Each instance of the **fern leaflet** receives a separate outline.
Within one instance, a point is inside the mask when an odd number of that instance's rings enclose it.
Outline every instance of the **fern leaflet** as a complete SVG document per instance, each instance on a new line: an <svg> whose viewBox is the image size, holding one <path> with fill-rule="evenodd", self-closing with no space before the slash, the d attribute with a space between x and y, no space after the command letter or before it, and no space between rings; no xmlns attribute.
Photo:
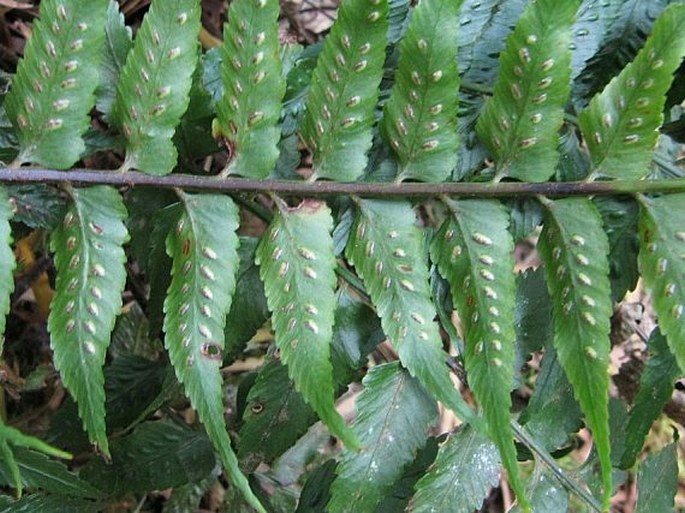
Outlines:
<svg viewBox="0 0 685 513"><path fill-rule="evenodd" d="M99 84L96 93L96 108L103 114L103 118L108 121L117 96L117 86L124 63L132 45L132 36L131 29L125 25L125 18L119 8L119 4L114 0L110 0L107 12L107 18L105 28L104 58L101 67Z"/></svg>
<svg viewBox="0 0 685 513"><path fill-rule="evenodd" d="M513 381L514 348L516 339L513 316L516 287L514 276L513 240L507 229L509 223L508 214L497 201L477 200L447 201L451 215L434 238L431 248L431 255L441 273L448 281L462 321L466 345L465 361L469 384L484 411L489 427L489 432L499 449L511 483L523 510L529 509L519 471L510 420L511 399L510 392Z"/></svg>
<svg viewBox="0 0 685 513"><path fill-rule="evenodd" d="M285 90L285 82L282 77L279 53L278 28L279 4L277 0L236 0L230 3L227 23L224 29L224 42L222 48L222 76L224 95L217 105L216 136L221 137L231 153L224 173L241 175L256 178L265 178L273 168L279 154L277 146L281 132L276 126L280 116L281 103Z"/></svg>
<svg viewBox="0 0 685 513"><path fill-rule="evenodd" d="M573 388L591 430L602 468L602 482L604 489L604 507L608 509L608 502L612 492L608 407L608 392L609 380L608 371L610 346L608 337L612 310L608 258L609 246L599 213L589 200L582 198L573 198L554 201L543 200L546 208L544 226L538 245L541 258L544 263L547 282L553 304L554 332L554 346L557 351L559 360Z"/></svg>
<svg viewBox="0 0 685 513"><path fill-rule="evenodd" d="M289 208L283 204L279 204L279 212L257 248L256 259L265 288L269 309L273 312L272 323L281 357L297 389L335 435L351 448L359 447L356 438L335 408L333 374L330 358L330 348L336 303L335 290L336 281L334 248L331 233L333 223L330 210L323 202L305 200L297 208Z"/></svg>
<svg viewBox="0 0 685 513"><path fill-rule="evenodd" d="M653 304L657 314L660 328L667 339L669 347L675 356L681 369L685 369L685 293L685 208L685 194L676 194L653 198L639 196L641 208L639 224L640 241L639 264L646 287L651 293Z"/></svg>
<svg viewBox="0 0 685 513"><path fill-rule="evenodd" d="M648 175L649 164L658 136L658 129L664 119L662 113L665 102L665 95L671 84L674 72L679 66L685 54L685 4L671 4L656 21L651 35L632 63L626 66L617 77L613 78L603 91L594 97L587 108L580 114L579 124L592 158L594 169L591 176L603 176L615 178L638 179Z"/></svg>
<svg viewBox="0 0 685 513"><path fill-rule="evenodd" d="M6 317L10 309L10 296L14 288L13 272L16 266L16 262L14 254L11 248L12 239L10 221L13 214L5 188L0 188L0 298L0 356L2 355L4 344L4 335L6 324Z"/></svg>
<svg viewBox="0 0 685 513"><path fill-rule="evenodd" d="M528 4L514 31L508 39L506 48L500 57L500 74L493 93L476 125L477 134L495 157L498 178L511 177L527 181L540 182L547 180L554 172L559 156L557 148L559 143L558 131L563 121L563 112L570 90L570 69L571 53L569 47L572 24L579 4L578 0L559 2L555 0L540 0Z"/></svg>
<svg viewBox="0 0 685 513"><path fill-rule="evenodd" d="M452 383L437 325L434 321L436 311L431 299L428 280L429 276L421 230L415 225L416 219L412 207L408 202L358 199L358 214L346 248L346 255L362 279L380 318L383 329L389 340L398 351L401 362L423 385L433 396L455 412L464 421L479 422Z"/></svg>
<svg viewBox="0 0 685 513"><path fill-rule="evenodd" d="M403 467L414 459L416 452L426 443L426 432L437 416L437 410L435 402L417 380L396 362L375 367L369 371L363 381L365 388L357 400L358 417L353 425L365 449L361 454L346 450L337 469L337 476L331 487L331 498L326 509L330 513L373 513L390 488L402 475Z"/></svg>
<svg viewBox="0 0 685 513"><path fill-rule="evenodd" d="M457 52L457 32L460 2L453 0L424 0L414 10L407 32L400 44L400 59L391 96L385 106L381 129L386 140L394 150L400 162L398 180L413 179L434 182L447 179L456 163L458 141L457 128L458 99L459 77L455 56Z"/></svg>
<svg viewBox="0 0 685 513"><path fill-rule="evenodd" d="M311 86L306 103L307 110L302 125L302 138L313 153L314 178L326 178L341 181L353 181L361 175L367 163L366 153L371 146L375 109L385 56L386 34L388 27L388 0L344 0L339 8L338 17L325 41L312 77Z"/></svg>
<svg viewBox="0 0 685 513"><path fill-rule="evenodd" d="M115 102L112 114L113 121L118 125L126 139L126 157L122 170L135 169L155 175L163 175L171 172L177 161L177 151L172 141L175 129L188 106L192 77L198 57L198 35L200 28L200 4L195 0L154 0L144 19L121 73Z"/></svg>
<svg viewBox="0 0 685 513"><path fill-rule="evenodd" d="M90 440L97 444L102 453L109 457L108 439L106 435L104 378L102 369L115 320L120 311L122 303L121 294L125 286L126 274L124 266L126 258L122 245L129 239L123 221L128 214L116 189L103 186L90 188L70 190L72 203L61 224L52 232L51 249L55 252L56 286L48 321L55 366L59 371L63 382L78 404L79 413Z"/></svg>
<svg viewBox="0 0 685 513"><path fill-rule="evenodd" d="M104 34L101 28L105 23L108 0L45 0L40 7L40 17L33 25L32 37L28 39L24 53L24 59L20 62L5 104L8 115L16 128L21 148L15 164L32 163L66 170L80 158L86 147L81 136L89 126L89 112L95 103L94 92L98 82L98 68L103 48Z"/></svg>
<svg viewBox="0 0 685 513"><path fill-rule="evenodd" d="M211 194L191 195L179 192L183 207L178 220L166 239L167 254L172 258L172 279L164 305L164 320L165 344L177 376L219 454L233 484L241 491L252 507L261 513L266 512L251 490L247 480L239 468L237 459L232 449L223 414L223 381L220 371L224 341L224 325L231 303L236 281L235 276L239 261L237 250L239 241L235 232L239 224L238 209L229 197Z"/></svg>

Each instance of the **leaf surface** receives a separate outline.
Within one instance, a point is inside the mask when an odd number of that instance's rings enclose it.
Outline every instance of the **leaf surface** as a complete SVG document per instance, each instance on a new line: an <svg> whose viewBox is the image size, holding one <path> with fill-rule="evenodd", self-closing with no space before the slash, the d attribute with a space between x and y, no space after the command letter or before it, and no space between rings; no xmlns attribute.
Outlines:
<svg viewBox="0 0 685 513"><path fill-rule="evenodd" d="M679 66L685 54L685 4L674 4L665 9L654 25L652 33L632 63L628 64L602 91L592 99L588 107L580 114L579 125L590 153L594 167L592 176L603 176L612 178L641 179L649 173L649 165L658 135L658 129L662 123L665 97L673 79L673 73Z"/></svg>
<svg viewBox="0 0 685 513"><path fill-rule="evenodd" d="M237 253L239 241L235 232L239 225L238 209L229 197L211 194L193 195L181 193L182 207L178 220L166 238L166 252L172 259L172 278L164 304L164 320L165 344L177 376L212 441L231 480L255 509L261 513L265 511L251 491L247 480L239 469L237 459L232 449L223 414L223 381L220 371L224 346L224 329L226 317L231 305L239 259Z"/></svg>
<svg viewBox="0 0 685 513"><path fill-rule="evenodd" d="M480 508L491 487L496 486L500 476L500 462L497 449L487 437L470 427L464 427L457 433L450 436L441 446L434 464L415 486L416 492L407 511L413 513L432 513L436 511L450 511L450 513L470 513Z"/></svg>
<svg viewBox="0 0 685 513"><path fill-rule="evenodd" d="M162 175L170 173L177 162L177 151L172 142L174 132L188 106L192 77L198 58L198 35L200 28L200 4L194 0L154 0L144 19L121 72L112 117L126 139L126 156L122 170L135 169L154 175Z"/></svg>
<svg viewBox="0 0 685 513"><path fill-rule="evenodd" d="M627 469L633 466L642 449L648 434L654 422L660 415L664 407L671 398L674 387L674 383L681 373L674 355L669 350L666 339L656 328L652 333L648 342L649 356L640 379L640 387L635 397L634 404L630 412L625 430L626 434L624 448L620 461L620 468Z"/></svg>
<svg viewBox="0 0 685 513"><path fill-rule="evenodd" d="M637 479L638 483L638 496L636 513L649 513L673 511L674 499L678 486L677 479L678 473L677 444L672 443L657 453L650 455L640 466Z"/></svg>
<svg viewBox="0 0 685 513"><path fill-rule="evenodd" d="M119 78L127 56L132 46L132 30L126 26L124 15L120 12L119 5L115 0L110 0L107 11L107 17L105 27L105 33L104 56L101 64L99 85L96 90L96 107L103 114L105 121L109 119L116 97Z"/></svg>
<svg viewBox="0 0 685 513"><path fill-rule="evenodd" d="M11 227L9 222L13 215L11 206L5 189L0 187L0 355L2 355L4 344L4 335L6 324L6 317L10 309L10 298L11 294L14 289L14 278L13 273L16 266L16 262L14 253L11 248L12 238Z"/></svg>
<svg viewBox="0 0 685 513"><path fill-rule="evenodd" d="M281 109L281 101L285 92L285 81L281 72L278 32L279 1L275 0L236 0L230 3L227 23L224 27L224 40L221 50L222 59L221 72L224 94L217 104L216 135L223 139L230 152L229 161L223 173L264 179L273 168L279 154L277 146L280 136L280 131L277 126Z"/></svg>
<svg viewBox="0 0 685 513"><path fill-rule="evenodd" d="M435 402L418 381L396 362L374 367L363 380L365 388L357 400L358 416L353 427L364 448L363 452L357 453L346 450L337 469L337 477L331 486L331 498L326 509L330 513L373 513L385 494L401 475L403 467L414 460L417 451L426 443L426 432L437 416L437 410Z"/></svg>
<svg viewBox="0 0 685 513"><path fill-rule="evenodd" d="M416 225L415 213L409 203L400 201L371 200L359 199L357 217L346 248L346 255L362 279L380 318L383 329L389 340L397 350L402 364L421 381L424 387L465 421L475 421L474 415L452 383L446 363L447 356L443 349L437 325L434 321L436 310L431 300L429 284L429 274L421 231Z"/></svg>
<svg viewBox="0 0 685 513"><path fill-rule="evenodd" d="M86 148L82 136L89 125L89 112L95 103L94 92L98 82L98 65L102 55L107 8L108 0L46 0L40 4L40 18L33 23L32 32L24 50L24 58L19 64L5 103L8 115L16 128L21 148L15 164L31 163L66 170L79 159Z"/></svg>
<svg viewBox="0 0 685 513"><path fill-rule="evenodd" d="M573 388L592 434L601 465L602 479L604 490L604 507L607 508L612 489L609 431L608 398L609 377L608 373L610 344L608 339L612 306L610 298L609 269L607 258L609 246L599 214L593 204L585 198L572 198L553 201L545 200L546 213L544 227L539 240L538 247L545 269L549 291L552 298L554 323L554 344L559 360Z"/></svg>
<svg viewBox="0 0 685 513"><path fill-rule="evenodd" d="M314 177L332 179L338 181L353 181L361 175L367 163L366 153L372 144L372 128L379 87L382 76L388 25L388 0L344 0L340 6L337 18L324 44L311 80L311 84L306 103L306 110L301 129L301 136L313 154Z"/></svg>
<svg viewBox="0 0 685 513"><path fill-rule="evenodd" d="M126 257L122 246L129 238L123 222L127 214L120 195L114 188L102 186L70 190L72 202L61 224L52 233L51 250L55 252L56 282L48 323L55 363L64 384L78 404L79 413L91 442L96 443L103 454L109 455L105 423L105 399L103 367L116 317L120 312L126 277L125 267Z"/></svg>
<svg viewBox="0 0 685 513"><path fill-rule="evenodd" d="M685 369L685 294L685 207L685 194L675 194L655 198L639 197L641 209L639 223L640 242L639 265L646 287L650 292L654 308L657 314L660 330L666 336L670 348L677 360L681 370Z"/></svg>
<svg viewBox="0 0 685 513"><path fill-rule="evenodd" d="M469 384L485 413L490 435L500 451L503 463L508 472L511 484L524 508L528 508L524 487L520 477L510 421L511 397L516 336L513 317L516 288L514 272L513 240L508 231L509 217L499 202L484 200L447 201L451 215L436 235L431 246L431 255L440 272L450 284L453 299L461 319L465 341L465 361Z"/></svg>
<svg viewBox="0 0 685 513"><path fill-rule="evenodd" d="M488 100L476 126L478 135L494 156L499 177L512 177L527 181L540 182L547 180L554 172L558 159L559 130L563 121L563 112L570 90L570 67L571 55L569 47L572 25L580 0L571 0L560 3L554 0L540 0L529 3L500 57L500 73L496 83L493 96Z"/></svg>
<svg viewBox="0 0 685 513"><path fill-rule="evenodd" d="M424 0L414 9L408 29L400 43L400 57L393 88L389 100L385 105L381 129L385 139L395 152L400 162L400 168L397 180L412 179L433 182L443 181L448 178L456 163L458 141L457 130L458 97L459 77L455 56L457 52L457 32L460 1L452 0Z"/></svg>
<svg viewBox="0 0 685 513"><path fill-rule="evenodd" d="M354 448L358 445L354 435L335 408L334 397L333 371L330 359L330 348L336 301L335 294L336 279L335 272L335 258L331 233L333 223L330 210L325 203L306 199L296 209L281 205L277 216L272 222L256 251L256 259L264 285L269 308L272 312L272 323L281 357L297 389L329 428L333 434L340 437L345 444Z"/></svg>

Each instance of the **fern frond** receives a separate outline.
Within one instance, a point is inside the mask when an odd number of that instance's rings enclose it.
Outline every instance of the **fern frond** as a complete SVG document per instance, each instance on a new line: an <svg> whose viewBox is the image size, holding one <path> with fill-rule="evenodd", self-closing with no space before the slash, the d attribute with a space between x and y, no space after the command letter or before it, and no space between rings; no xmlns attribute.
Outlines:
<svg viewBox="0 0 685 513"><path fill-rule="evenodd" d="M560 361L583 411L600 459L605 508L607 508L612 489L608 408L608 394L609 378L608 373L610 344L608 337L612 310L608 258L609 246L600 215L592 203L584 198L573 198L553 201L545 200L545 221L538 245L541 258L544 263L547 282L553 304L554 332L554 345Z"/></svg>
<svg viewBox="0 0 685 513"><path fill-rule="evenodd" d="M266 511L250 489L247 479L240 471L225 424L221 372L225 320L231 305L239 259L237 252L239 240L235 232L239 224L238 208L227 196L209 194L195 195L180 193L182 210L174 228L166 238L166 252L172 259L172 279L164 305L164 321L165 345L176 374L215 447L232 482L241 492L253 508L262 513Z"/></svg>
<svg viewBox="0 0 685 513"><path fill-rule="evenodd" d="M669 347L675 356L681 369L685 370L685 211L685 193L651 198L640 195L639 199L641 208L639 224L640 242L639 265L646 287L651 293L653 304L657 314L660 328L667 339Z"/></svg>
<svg viewBox="0 0 685 513"><path fill-rule="evenodd" d="M126 26L124 16L115 0L109 0L105 30L106 35L104 49L104 57L101 65L99 86L96 91L96 108L103 114L103 118L108 121L117 96L117 86L124 63L132 45L132 30Z"/></svg>
<svg viewBox="0 0 685 513"><path fill-rule="evenodd" d="M32 163L66 170L79 159L86 148L82 136L89 125L89 112L95 103L94 92L98 82L98 65L102 55L104 36L102 29L105 23L108 0L45 0L40 7L40 18L33 23L32 37L28 39L22 60L12 81L12 88L5 101L7 113L16 129L21 148L15 164Z"/></svg>
<svg viewBox="0 0 685 513"><path fill-rule="evenodd" d="M423 385L433 396L455 412L464 421L477 421L473 413L455 388L451 381L437 325L434 321L436 310L431 300L428 269L422 232L416 225L416 217L411 205L407 202L357 199L358 213L346 247L346 256L362 279L380 318L384 332L399 354L400 361Z"/></svg>
<svg viewBox="0 0 685 513"><path fill-rule="evenodd" d="M539 182L547 180L554 172L558 158L559 130L563 121L563 110L570 92L570 69L571 53L569 47L572 25L580 0L559 1L553 0L539 0L529 3L500 57L500 72L493 95L486 104L476 126L477 133L495 158L498 177L511 177L526 181Z"/></svg>
<svg viewBox="0 0 685 513"><path fill-rule="evenodd" d="M334 434L351 448L359 447L356 438L335 408L334 399L333 369L330 360L330 348L336 303L335 290L336 285L334 248L331 233L333 225L330 209L323 202L304 200L296 209L279 204L279 212L261 241L256 252L256 261L260 268L260 275L264 284L269 308L272 312L272 323L281 357L297 389Z"/></svg>
<svg viewBox="0 0 685 513"><path fill-rule="evenodd" d="M221 137L231 152L224 174L237 174L254 178L265 178L273 168L279 154L277 146L281 133L276 125L280 117L281 101L285 92L285 81L282 76L279 52L278 30L279 2L275 0L236 0L230 3L227 23L224 28L221 72L224 94L217 104L217 117L215 127L215 137Z"/></svg>
<svg viewBox="0 0 685 513"><path fill-rule="evenodd" d="M357 401L358 416L354 425L365 450L359 454L346 449L337 470L337 476L331 487L331 497L327 507L328 513L373 513L392 485L401 477L404 466L414 460L417 451L426 443L426 432L437 416L436 403L421 384L396 362L372 368L362 382L365 387Z"/></svg>
<svg viewBox="0 0 685 513"><path fill-rule="evenodd" d="M579 125L590 153L594 169L591 175L615 178L640 179L649 173L649 164L658 136L658 129L662 122L665 97L673 78L673 73L679 66L685 54L685 4L671 4L654 23L653 31L633 62L626 66L621 73L610 82L602 92L594 97L586 109L579 115Z"/></svg>
<svg viewBox="0 0 685 513"><path fill-rule="evenodd" d="M72 203L61 224L52 232L51 249L55 254L56 280L55 293L48 320L55 365L65 386L78 404L79 413L90 440L97 444L102 453L109 457L108 439L106 435L104 378L102 369L115 320L120 311L122 303L121 294L125 286L126 274L124 266L126 258L122 245L128 240L128 233L123 222L127 213L120 195L113 187L99 186L85 189L70 189Z"/></svg>
<svg viewBox="0 0 685 513"><path fill-rule="evenodd" d="M407 31L400 44L400 58L391 95L384 109L381 132L399 159L400 168L397 180L412 179L434 182L442 181L449 177L456 163L458 141L457 124L459 77L455 56L457 52L457 32L460 2L453 0L424 0L415 8Z"/></svg>
<svg viewBox="0 0 685 513"><path fill-rule="evenodd" d="M500 476L500 462L496 446L483 434L467 426L447 438L440 448L435 461L428 471L415 485L415 494L406 510L415 513L433 513L447 510L451 513L472 513L480 508L490 489L498 484Z"/></svg>
<svg viewBox="0 0 685 513"><path fill-rule="evenodd" d="M4 335L6 324L6 317L10 309L10 296L14 288L13 272L16 266L16 262L14 253L11 248L12 238L11 227L9 222L13 215L7 194L4 188L0 188L0 356L2 356L4 344Z"/></svg>
<svg viewBox="0 0 685 513"><path fill-rule="evenodd" d="M366 154L372 143L372 127L379 86L382 77L388 24L388 0L344 0L339 8L338 17L325 41L312 77L311 86L306 103L306 111L301 130L302 138L312 152L314 177L331 179L339 181L352 181L358 178L364 170L367 160Z"/></svg>
<svg viewBox="0 0 685 513"><path fill-rule="evenodd" d="M195 0L154 0L144 19L121 73L112 118L126 139L126 157L122 170L135 169L155 175L163 175L171 172L177 161L177 151L171 140L175 130L188 106L192 77L198 58L198 35L200 28L200 4Z"/></svg>
<svg viewBox="0 0 685 513"><path fill-rule="evenodd" d="M440 272L448 281L463 325L466 348L465 360L469 384L482 407L489 426L489 433L499 449L512 486L524 511L529 508L524 486L520 476L510 420L511 399L510 392L513 382L514 347L516 340L513 317L516 288L514 273L513 240L508 231L509 217L499 202L483 200L447 201L451 215L436 235L431 246L431 255Z"/></svg>

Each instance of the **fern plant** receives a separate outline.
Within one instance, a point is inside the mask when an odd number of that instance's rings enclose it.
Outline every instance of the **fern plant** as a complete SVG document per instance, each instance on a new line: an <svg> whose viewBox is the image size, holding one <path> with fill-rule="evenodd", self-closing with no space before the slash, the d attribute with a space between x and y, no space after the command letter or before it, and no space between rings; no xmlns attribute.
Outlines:
<svg viewBox="0 0 685 513"><path fill-rule="evenodd" d="M36 302L51 296L47 321L53 366L70 397L50 419L50 432L38 434L60 450L0 423L0 477L22 497L0 496L0 511L96 511L128 495L142 502L151 490L172 488L168 511L196 509L207 490L220 484L216 456L227 476L225 510L328 512L424 511L469 512L481 507L492 486L511 486L519 511L575 511L573 503L594 511L610 511L612 497L630 472L638 478L638 512L671 509L677 486L675 443L639 461L646 438L685 367L685 180L678 158L685 5L675 2L621 11L624 1L476 0L344 0L323 44L304 47L279 41L279 1L233 0L228 11L220 49L200 52L202 3L198 0L153 0L134 36L115 0L44 0L22 58L2 99L2 152L11 163L0 170L0 331L7 331L5 362L20 357L14 283L33 286ZM611 398L610 351L619 304L636 286L646 290L658 324L647 338L644 371L632 376L638 392ZM557 460L573 449L585 427L594 445L586 462L569 472ZM44 252L55 283L36 282L36 272L21 255ZM525 243L535 247L536 263L520 273L515 253ZM103 149L120 165L112 170L86 169ZM65 458L83 452L85 464L71 468L53 458ZM22 401L15 401L4 420L21 419ZM625 37L623 54L610 52Z"/></svg>

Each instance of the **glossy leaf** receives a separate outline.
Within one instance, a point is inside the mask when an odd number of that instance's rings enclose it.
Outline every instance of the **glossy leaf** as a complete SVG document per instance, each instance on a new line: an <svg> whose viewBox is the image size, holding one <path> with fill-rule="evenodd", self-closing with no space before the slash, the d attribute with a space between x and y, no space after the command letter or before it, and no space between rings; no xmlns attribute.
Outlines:
<svg viewBox="0 0 685 513"><path fill-rule="evenodd" d="M674 498L678 489L678 461L677 444L673 443L663 448L660 452L650 455L640 466L637 478L638 486L638 497L635 513L649 513L673 511L674 503Z"/></svg>
<svg viewBox="0 0 685 513"><path fill-rule="evenodd" d="M232 449L223 414L223 381L220 370L224 345L224 328L226 316L230 308L236 281L235 276L238 266L237 246L239 242L235 231L239 225L238 210L229 197L209 194L195 195L180 193L182 209L178 220L166 238L166 252L172 259L172 279L164 305L164 319L165 345L176 374L221 458L223 464L233 483L257 511L265 512L258 500L252 493L246 478L239 470L237 459Z"/></svg>
<svg viewBox="0 0 685 513"><path fill-rule="evenodd" d="M564 109L570 90L570 65L571 55L569 47L572 26L580 0L571 0L560 3L554 0L540 0L529 3L500 57L501 65L493 96L488 100L476 126L478 135L494 156L498 178L511 177L526 181L543 182L553 175L559 158L558 151L559 138L558 133L563 121Z"/></svg>
<svg viewBox="0 0 685 513"><path fill-rule="evenodd" d="M200 4L194 0L154 0L144 19L121 72L112 119L126 138L126 156L122 170L135 169L154 175L162 175L170 173L177 162L177 151L171 140L175 130L188 106L192 77L198 59L198 35L200 28Z"/></svg>
<svg viewBox="0 0 685 513"><path fill-rule="evenodd" d="M275 0L236 0L230 3L227 23L224 28L224 40L221 52L222 57L221 72L224 94L217 104L216 137L221 138L229 151L229 159L224 173L264 179L273 168L279 154L277 146L281 134L277 126L281 109L281 101L285 92L285 82L281 72L278 31L279 2Z"/></svg>
<svg viewBox="0 0 685 513"><path fill-rule="evenodd" d="M24 50L24 58L19 64L5 103L8 115L16 128L21 148L15 164L32 163L66 170L79 159L86 148L82 136L89 125L89 112L95 103L94 92L98 82L98 64L102 55L107 4L107 0L45 0L40 7L40 18L33 23L32 32Z"/></svg>
<svg viewBox="0 0 685 513"><path fill-rule="evenodd" d="M414 460L417 451L425 444L427 430L437 417L436 403L416 379L396 362L372 368L363 381L365 388L357 400L358 416L353 427L365 449L359 454L346 449L336 471L337 476L331 488L331 498L326 509L330 513L374 513L384 495L401 475L403 467Z"/></svg>
<svg viewBox="0 0 685 513"><path fill-rule="evenodd" d="M528 484L527 492L531 502L531 512L536 513L564 512L569 510L569 501L568 492L561 486L559 481L547 470L543 468L540 464L536 469ZM518 513L522 510L519 505L511 509L511 513Z"/></svg>
<svg viewBox="0 0 685 513"><path fill-rule="evenodd" d="M685 305L685 208L685 193L654 198L640 197L641 210L639 223L640 241L639 266L647 289L651 292L652 303L658 316L659 326L676 358L681 369L685 369Z"/></svg>
<svg viewBox="0 0 685 513"><path fill-rule="evenodd" d="M330 348L335 306L335 259L331 234L333 224L329 208L322 202L306 200L294 209L283 204L256 251L256 260L265 289L268 304L272 314L272 323L281 357L296 388L317 413L334 435L339 436L345 444L355 449L358 445L355 436L335 409L332 365L330 361Z"/></svg>
<svg viewBox="0 0 685 513"><path fill-rule="evenodd" d="M474 421L475 416L453 385L446 364L447 354L443 351L438 326L434 321L436 310L430 299L429 274L421 230L417 226L414 212L410 204L402 201L360 200L358 202L358 214L346 248L346 255L363 281L380 318L384 332L399 354L400 361L422 384L433 396L455 412L464 421Z"/></svg>
<svg viewBox="0 0 685 513"><path fill-rule="evenodd" d="M464 427L457 433L450 436L441 446L434 464L425 476L419 480L415 487L416 492L407 511L413 513L432 513L438 511L448 511L452 513L470 513L480 508L490 489L498 484L500 471L500 463L497 449L487 437L470 427Z"/></svg>
<svg viewBox="0 0 685 513"><path fill-rule="evenodd" d="M484 200L447 201L451 215L436 235L431 246L431 256L441 273L450 284L453 300L461 319L465 341L465 361L469 384L484 412L491 437L499 449L512 486L525 510L529 507L519 472L510 419L511 400L510 393L513 381L514 346L516 339L513 314L516 289L514 272L513 240L508 231L509 217L499 202Z"/></svg>
<svg viewBox="0 0 685 513"><path fill-rule="evenodd" d="M674 72L679 66L685 54L685 5L673 4L664 11L654 25L653 32L633 62L626 66L617 77L613 78L603 91L594 97L587 108L580 115L578 122L593 161L593 177L603 176L613 178L638 179L648 175L649 165L663 119L662 111L665 103L665 95L671 84Z"/></svg>
<svg viewBox="0 0 685 513"><path fill-rule="evenodd" d="M361 175L367 163L366 153L372 144L372 127L379 86L382 76L388 25L388 0L344 0L340 6L337 18L324 44L313 74L301 130L302 139L313 153L313 169L315 178L325 178L340 181L353 181Z"/></svg>
<svg viewBox="0 0 685 513"><path fill-rule="evenodd" d="M660 415L664 407L671 398L676 380L682 373L673 354L669 351L666 339L657 328L652 333L648 342L649 356L644 369L640 378L640 387L634 400L634 404L629 414L628 422L625 428L626 437L625 438L624 451L620 459L620 468L627 469L633 466L642 449L648 434L654 422Z"/></svg>
<svg viewBox="0 0 685 513"><path fill-rule="evenodd" d="M458 141L457 128L458 97L455 93L459 88L459 76L455 56L457 52L457 31L460 2L453 0L424 0L414 9L408 29L400 43L400 58L391 95L385 106L381 129L385 139L395 152L400 164L397 180L410 179L432 182L444 181L450 174L456 163Z"/></svg>
<svg viewBox="0 0 685 513"><path fill-rule="evenodd" d="M55 366L59 370L62 381L77 403L80 415L91 442L96 443L103 454L109 455L108 442L105 430L105 399L103 367L116 317L120 312L122 301L121 297L126 281L125 263L126 259L122 245L128 240L128 234L123 222L127 214L121 198L115 189L103 186L84 189L70 189L72 203L61 224L52 234L51 248L55 253L55 265L57 272L55 292L48 321Z"/></svg>
<svg viewBox="0 0 685 513"><path fill-rule="evenodd" d="M0 188L0 355L2 355L4 343L4 335L6 323L6 317L10 309L10 296L14 288L14 280L13 273L16 266L15 256L11 248L12 239L10 223L9 222L13 215L7 194L4 188Z"/></svg>
<svg viewBox="0 0 685 513"><path fill-rule="evenodd" d="M315 414L296 390L293 383L289 378L287 370L279 361L274 360L264 365L248 394L246 407L243 416L243 424L240 430L239 458L247 468L256 468L261 461L269 464L294 444L306 431L316 418Z"/></svg>
<svg viewBox="0 0 685 513"><path fill-rule="evenodd" d="M81 470L81 474L103 493L117 495L175 487L191 482L196 482L210 474L215 466L215 458L211 443L203 433L196 432L187 426L168 420L144 422L131 433L114 441L112 445L112 463L107 463L99 459L93 459Z"/></svg>
<svg viewBox="0 0 685 513"><path fill-rule="evenodd" d="M552 298L554 323L554 345L561 363L573 388L592 434L601 465L605 509L612 492L608 405L609 368L609 344L610 318L613 312L610 298L609 269L607 258L609 247L599 214L594 206L586 198L571 198L553 201L545 200L546 213L544 227L539 240L538 249L545 266L548 287Z"/></svg>
<svg viewBox="0 0 685 513"><path fill-rule="evenodd" d="M109 119L116 98L117 86L121 72L132 45L132 31L125 23L124 15L120 12L119 5L115 0L110 0L107 12L107 18L105 26L105 35L104 56L101 64L99 85L96 91L96 107L104 116L105 121Z"/></svg>

